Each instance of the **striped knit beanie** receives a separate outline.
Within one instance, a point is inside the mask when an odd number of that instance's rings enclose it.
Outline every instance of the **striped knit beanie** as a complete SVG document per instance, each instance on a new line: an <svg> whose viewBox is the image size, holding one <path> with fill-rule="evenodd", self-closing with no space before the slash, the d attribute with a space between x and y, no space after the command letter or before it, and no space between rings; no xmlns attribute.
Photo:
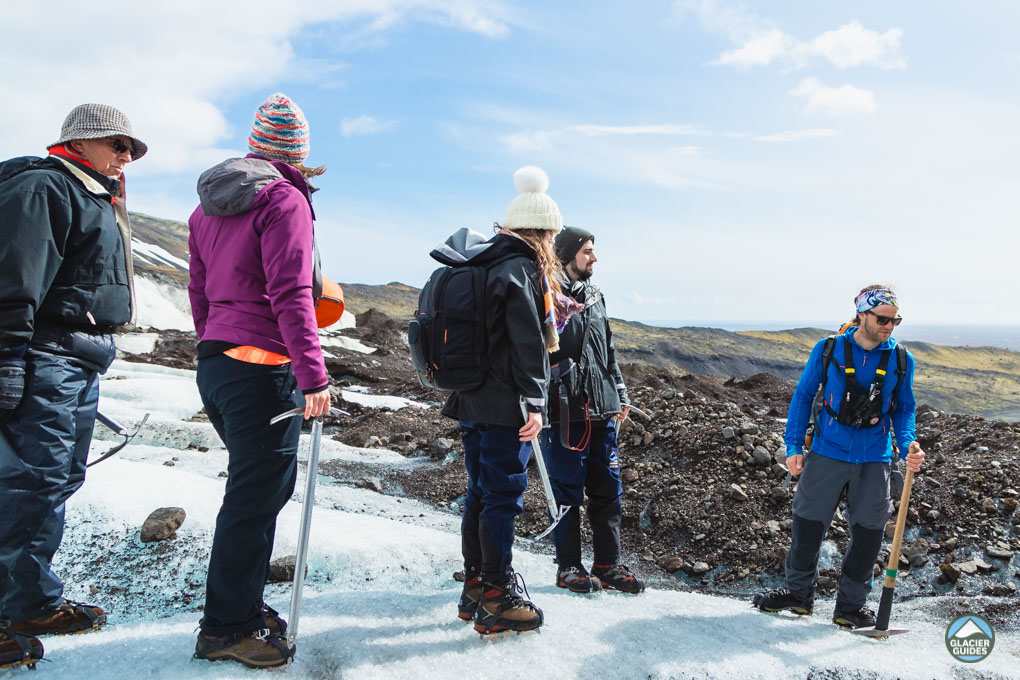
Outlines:
<svg viewBox="0 0 1020 680"><path fill-rule="evenodd" d="M289 163L301 163L308 157L310 150L310 139L308 123L303 112L298 105L285 94L277 93L268 97L256 112L248 142L250 151L264 157Z"/></svg>

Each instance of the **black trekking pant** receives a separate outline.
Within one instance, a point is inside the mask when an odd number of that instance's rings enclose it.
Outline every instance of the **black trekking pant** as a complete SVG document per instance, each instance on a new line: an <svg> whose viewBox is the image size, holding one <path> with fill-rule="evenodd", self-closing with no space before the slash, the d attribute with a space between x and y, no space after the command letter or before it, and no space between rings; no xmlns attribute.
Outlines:
<svg viewBox="0 0 1020 680"><path fill-rule="evenodd" d="M254 631L266 627L262 615L263 593L274 543L277 516L294 492L297 467L296 458L301 426L301 418L290 418L270 427L269 421L274 416L303 404L303 397L297 389L290 365L268 366L245 363L223 355L199 359L197 382L206 413L229 452L228 474L223 502L217 517L207 581L206 602L201 626L204 633L217 636Z"/></svg>
<svg viewBox="0 0 1020 680"><path fill-rule="evenodd" d="M622 516L621 499L623 492L618 454L617 423L611 419L593 421L589 445L580 451L573 451L563 446L557 425L543 431L541 441L557 505L571 505L571 509L553 531L557 563L560 570L573 566L582 566L581 529L579 508L587 495L587 513L593 536L594 565L609 566L618 563L621 547L620 531ZM579 433L584 431L584 422L571 424L571 432Z"/></svg>

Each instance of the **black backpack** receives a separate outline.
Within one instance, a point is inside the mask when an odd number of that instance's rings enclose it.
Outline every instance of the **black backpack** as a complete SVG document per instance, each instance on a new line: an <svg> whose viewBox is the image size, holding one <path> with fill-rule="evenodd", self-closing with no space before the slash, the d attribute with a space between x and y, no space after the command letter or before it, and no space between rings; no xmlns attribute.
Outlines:
<svg viewBox="0 0 1020 680"><path fill-rule="evenodd" d="M483 265L443 266L434 271L420 293L417 311L408 328L408 339L412 363L423 386L442 391L469 391L479 388L485 381L489 366L487 353L488 338L485 295L488 270L495 262Z"/></svg>

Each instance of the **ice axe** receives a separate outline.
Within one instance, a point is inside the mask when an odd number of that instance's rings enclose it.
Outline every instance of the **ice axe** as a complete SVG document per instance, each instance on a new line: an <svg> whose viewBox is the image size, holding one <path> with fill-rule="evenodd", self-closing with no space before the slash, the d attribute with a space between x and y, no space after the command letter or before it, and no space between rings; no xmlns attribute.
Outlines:
<svg viewBox="0 0 1020 680"><path fill-rule="evenodd" d="M539 440L540 436L536 435L531 442L544 492L551 520L551 524L543 532L536 536L535 541L547 537L572 508L568 505L558 505L555 498ZM527 409L522 405L522 412L527 423Z"/></svg>
<svg viewBox="0 0 1020 680"><path fill-rule="evenodd" d="M313 418L312 423L311 444L307 467L305 487L299 531L295 570L287 633L288 644L293 646L297 638L299 618L306 567L307 554L315 492L318 465L321 444L322 422L320 418ZM303 406L279 414L270 420L270 426L292 417L302 417L305 411ZM350 415L338 409L331 409L331 414Z"/></svg>
<svg viewBox="0 0 1020 680"><path fill-rule="evenodd" d="M875 627L871 629L851 631L856 634L879 639L885 639L892 635L907 633L907 629L889 629L889 624L901 550L914 474L908 466L905 476L889 558L884 574L883 587Z"/></svg>
<svg viewBox="0 0 1020 680"><path fill-rule="evenodd" d="M128 445L133 438L137 435L147 422L151 414L147 412L132 432L127 429L127 428L100 412L97 412L96 416L100 423L115 433L124 437L123 442L111 448L94 461L87 463L86 467L91 467L100 463L116 454Z"/></svg>

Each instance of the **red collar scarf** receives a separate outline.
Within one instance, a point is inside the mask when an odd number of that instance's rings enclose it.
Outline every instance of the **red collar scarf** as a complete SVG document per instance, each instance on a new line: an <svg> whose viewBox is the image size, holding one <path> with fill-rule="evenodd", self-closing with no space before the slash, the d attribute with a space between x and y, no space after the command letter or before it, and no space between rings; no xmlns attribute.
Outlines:
<svg viewBox="0 0 1020 680"><path fill-rule="evenodd" d="M66 159L98 173L94 165L83 156L72 149L68 144L64 143L48 147L47 151L51 156L55 156ZM111 194L111 202L116 205L124 202L125 196L125 175L122 173L115 181L119 182L119 190L117 194Z"/></svg>

